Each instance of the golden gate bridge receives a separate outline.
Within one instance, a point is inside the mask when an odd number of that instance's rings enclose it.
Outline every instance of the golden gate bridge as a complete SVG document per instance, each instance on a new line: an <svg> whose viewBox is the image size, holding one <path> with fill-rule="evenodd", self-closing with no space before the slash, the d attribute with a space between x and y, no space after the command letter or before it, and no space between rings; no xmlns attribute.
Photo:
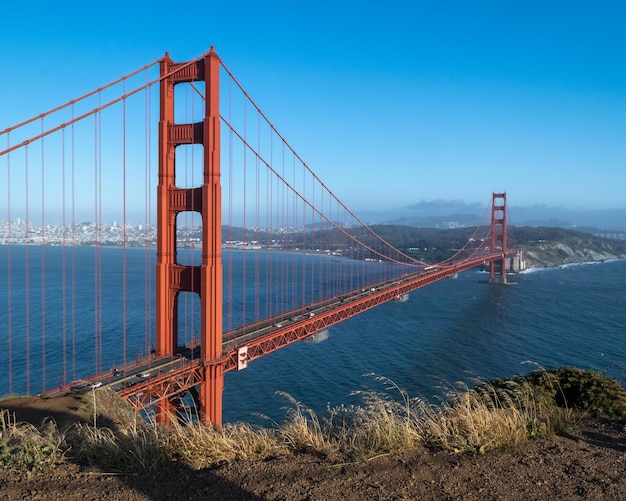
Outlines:
<svg viewBox="0 0 626 501"><path fill-rule="evenodd" d="M96 90L0 132L0 168L6 184L6 200L0 207L0 245L7 250L0 266L8 295L1 303L6 385L0 393L42 393L51 397L91 387L108 386L139 409L154 408L158 419L166 421L176 414L183 395L193 395L202 421L221 427L224 373L245 369L250 362L383 303L406 297L411 291L477 266L489 266L491 282L506 283L506 271L515 252L507 247L508 219L506 193L494 193L483 219L463 247L441 263L426 263L384 240L347 208L296 152L212 49L195 60L176 64L168 55ZM138 326L129 286L137 270L129 269L128 252L143 250L143 322ZM78 277L82 261L75 249L89 247L89 285ZM108 246L122 249L119 267L111 273ZM104 299L105 291L115 290L116 301ZM53 246L61 249L53 257L48 250Z"/></svg>

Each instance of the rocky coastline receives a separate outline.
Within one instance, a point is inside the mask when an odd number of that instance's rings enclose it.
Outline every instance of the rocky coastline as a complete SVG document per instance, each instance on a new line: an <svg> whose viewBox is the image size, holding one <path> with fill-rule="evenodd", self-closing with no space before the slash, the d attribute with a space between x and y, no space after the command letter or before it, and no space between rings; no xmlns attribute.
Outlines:
<svg viewBox="0 0 626 501"><path fill-rule="evenodd" d="M626 242L596 237L589 235L570 236L564 240L540 240L521 244L517 247L522 251L526 269L531 268L548 268L577 263L596 262L601 262L618 259L626 259Z"/></svg>

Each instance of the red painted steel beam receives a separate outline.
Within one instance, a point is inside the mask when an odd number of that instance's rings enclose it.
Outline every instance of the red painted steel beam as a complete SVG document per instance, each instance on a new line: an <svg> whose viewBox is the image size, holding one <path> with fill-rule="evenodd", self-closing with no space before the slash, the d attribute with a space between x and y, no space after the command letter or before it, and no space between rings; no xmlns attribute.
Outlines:
<svg viewBox="0 0 626 501"><path fill-rule="evenodd" d="M205 372L204 368L198 361L188 364L172 373L164 374L136 384L133 388L128 388L118 393L138 409L145 409L153 405L168 402L174 397L181 395L191 388L201 384L205 377Z"/></svg>

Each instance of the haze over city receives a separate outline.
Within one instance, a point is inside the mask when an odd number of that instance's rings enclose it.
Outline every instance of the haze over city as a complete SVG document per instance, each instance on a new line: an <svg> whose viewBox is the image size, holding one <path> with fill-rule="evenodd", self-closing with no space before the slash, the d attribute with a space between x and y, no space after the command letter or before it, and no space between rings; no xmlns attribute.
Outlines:
<svg viewBox="0 0 626 501"><path fill-rule="evenodd" d="M105 5L70 1L52 5L37 0L27 5L12 3L3 7L4 26L0 39L0 53L4 77L0 83L0 130L82 95L168 53L177 62L197 57L213 45L221 58L306 163L348 207L367 220L384 221L428 212L439 214L484 210L493 192L507 192L514 224L540 218L569 220L576 225L626 227L626 135L625 6L620 2L526 2L522 7L494 2L448 2L442 4L402 1L386 3L341 2L306 4L288 2L172 5L164 2L109 2Z"/></svg>

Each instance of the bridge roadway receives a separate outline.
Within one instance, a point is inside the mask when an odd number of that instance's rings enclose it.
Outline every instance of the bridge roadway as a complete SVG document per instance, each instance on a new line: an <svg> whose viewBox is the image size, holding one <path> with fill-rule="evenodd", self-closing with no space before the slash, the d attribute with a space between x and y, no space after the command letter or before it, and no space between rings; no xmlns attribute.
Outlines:
<svg viewBox="0 0 626 501"><path fill-rule="evenodd" d="M172 398L182 394L203 381L204 368L213 365L223 365L224 372L244 369L249 362L294 342L299 341L357 314L386 302L397 299L410 292L436 281L453 276L463 271L501 259L503 254L481 254L464 261L446 266L435 265L357 290L272 317L240 328L225 332L223 336L223 356L218 360L200 361L200 344L180 348L176 355L158 357L153 354L149 357L103 373L45 392L50 397L102 387L109 387L128 400L139 409L146 408L164 398Z"/></svg>

